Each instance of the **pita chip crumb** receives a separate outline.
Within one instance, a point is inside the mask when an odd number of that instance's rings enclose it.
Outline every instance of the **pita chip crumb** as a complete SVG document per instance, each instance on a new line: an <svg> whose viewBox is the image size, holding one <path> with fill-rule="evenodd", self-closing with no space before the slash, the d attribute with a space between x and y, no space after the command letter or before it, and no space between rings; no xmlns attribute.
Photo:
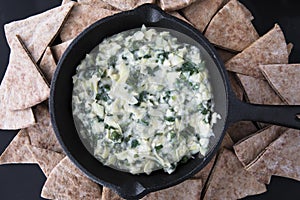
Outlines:
<svg viewBox="0 0 300 200"><path fill-rule="evenodd" d="M63 158L51 172L48 177L42 189L41 197L48 199L61 199L68 200L81 199L90 200L101 199L101 189L98 184L95 183L89 179L80 171L76 168L74 164L70 161L68 157Z"/></svg>
<svg viewBox="0 0 300 200"><path fill-rule="evenodd" d="M66 19L72 8L74 4L73 0L72 2L52 9L37 15L32 16L28 18L21 20L12 22L4 26L6 38L10 47L12 47L12 43L16 35L20 35L21 38L24 42L35 62L39 60L46 48L54 39L58 33L62 25Z"/></svg>
<svg viewBox="0 0 300 200"><path fill-rule="evenodd" d="M20 110L24 109L29 108L47 99L50 93L50 89L47 83L37 68L38 68L31 58L27 53L23 46L17 37L12 44L12 48L11 52L8 66L4 78L2 82L2 86L7 88L7 102L7 108L11 110Z"/></svg>
<svg viewBox="0 0 300 200"><path fill-rule="evenodd" d="M300 64L276 64L274 65L261 65L260 68L268 82L281 98L290 105L300 105L300 91L299 93L300 85Z"/></svg>
<svg viewBox="0 0 300 200"><path fill-rule="evenodd" d="M224 4L225 0L196 0L195 2L188 6L182 9L182 11L184 15L199 31L204 32L205 29L214 15Z"/></svg>
<svg viewBox="0 0 300 200"><path fill-rule="evenodd" d="M225 63L225 66L227 70L254 77L261 79L265 79L264 78L259 68L259 64L284 64L288 63L288 54L287 47L284 35L280 27L276 24L273 29L272 29L249 46L243 51L235 56Z"/></svg>
<svg viewBox="0 0 300 200"><path fill-rule="evenodd" d="M109 9L102 8L102 5L98 4L92 4L76 3L70 14L70 15L64 24L61 30L60 35L61 38L63 42L74 38L78 35L86 28L95 22L101 19L114 14L118 12L118 11L109 10Z"/></svg>
<svg viewBox="0 0 300 200"><path fill-rule="evenodd" d="M64 42L51 47L51 50L53 54L53 56L56 62L58 62L67 48L71 43L74 40L72 39L69 40Z"/></svg>
<svg viewBox="0 0 300 200"><path fill-rule="evenodd" d="M205 32L205 36L207 37L209 41L218 46L222 48L231 50L236 51L241 51L243 50L259 38L259 36L251 21L253 17L246 7L242 4L236 0L231 0L213 17Z"/></svg>
<svg viewBox="0 0 300 200"><path fill-rule="evenodd" d="M26 145L30 145L30 140L28 134L25 129L21 129L17 134L10 143L0 157L0 165L5 164L9 164L14 163L12 164L23 163L36 163L35 159L32 156L30 152L27 148Z"/></svg>
<svg viewBox="0 0 300 200"><path fill-rule="evenodd" d="M191 179L183 182L179 184L169 188L155 192L149 194L145 196L142 200L168 200L181 199L198 200L200 199L202 187L202 183L201 179Z"/></svg>
<svg viewBox="0 0 300 200"><path fill-rule="evenodd" d="M54 73L57 66L51 51L50 47L47 47L44 54L42 58L39 66L41 70L48 82L49 83L51 83L51 79L52 79Z"/></svg>
<svg viewBox="0 0 300 200"><path fill-rule="evenodd" d="M262 183L258 182L254 176L249 172L245 170L243 166L233 152L229 150L224 149L219 155L212 173L209 180L207 189L204 196L204 200L235 199L239 199L251 195L260 194L266 191L266 186Z"/></svg>
<svg viewBox="0 0 300 200"><path fill-rule="evenodd" d="M254 160L255 160L258 155L262 152L264 151L264 149L282 134L287 130L287 128L273 125L260 130L252 135L240 141L233 146L235 153L243 165L246 166Z"/></svg>
<svg viewBox="0 0 300 200"><path fill-rule="evenodd" d="M60 153L55 152L50 150L38 148L30 145L26 145L26 146L30 152L31 152L32 156L38 164L45 175L47 177L48 177L53 168L65 157L65 155Z"/></svg>
<svg viewBox="0 0 300 200"><path fill-rule="evenodd" d="M230 136L234 142L237 142L242 139L254 133L258 130L256 126L255 126L253 122L249 121L240 121L233 124L229 127L227 131Z"/></svg>
<svg viewBox="0 0 300 200"><path fill-rule="evenodd" d="M29 135L31 143L31 145L40 148L51 150L59 153L63 153L63 150L58 141L52 127L51 122L50 116L47 105L43 103L44 104L40 104L34 108L34 114L37 120L37 122L35 125L31 126L26 129Z"/></svg>
<svg viewBox="0 0 300 200"><path fill-rule="evenodd" d="M280 176L293 179L300 181L300 132L299 130L289 129L272 143L268 146L264 152L260 154L260 156L246 167L247 170L251 172L258 172L266 174L270 176L273 175Z"/></svg>
<svg viewBox="0 0 300 200"><path fill-rule="evenodd" d="M283 105L285 104L272 88L268 83L266 80L259 79L248 76L237 74L238 77L245 91L246 95L248 99L251 103L259 104L274 105Z"/></svg>

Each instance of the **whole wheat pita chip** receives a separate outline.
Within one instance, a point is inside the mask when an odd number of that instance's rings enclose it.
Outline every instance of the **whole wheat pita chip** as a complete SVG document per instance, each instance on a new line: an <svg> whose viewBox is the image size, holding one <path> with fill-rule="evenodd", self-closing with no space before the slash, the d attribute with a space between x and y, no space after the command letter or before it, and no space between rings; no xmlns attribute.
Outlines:
<svg viewBox="0 0 300 200"><path fill-rule="evenodd" d="M289 64L283 65L285 64L279 65L261 65L260 68L269 83L279 96L289 104L292 105L296 105L296 104L300 105L300 91L299 93L300 85L300 64Z"/></svg>
<svg viewBox="0 0 300 200"><path fill-rule="evenodd" d="M206 166L193 176L193 178L197 179L201 179L202 183L203 188L205 184L208 179L209 176L211 171L213 168L216 158L216 157L215 155L212 159Z"/></svg>
<svg viewBox="0 0 300 200"><path fill-rule="evenodd" d="M7 105L8 99L7 85L1 85L0 88L0 129L10 130L14 130L29 127L29 126L34 124L35 123L35 119L31 108L26 109L22 110L13 111L9 110Z"/></svg>
<svg viewBox="0 0 300 200"><path fill-rule="evenodd" d="M238 54L228 61L227 61L225 65L227 70L254 77L264 79L264 78L259 68L259 64L284 64L288 63L288 54L287 47L283 33L278 25L276 24L273 29L257 40L248 47L242 52Z"/></svg>
<svg viewBox="0 0 300 200"><path fill-rule="evenodd" d="M260 130L252 135L240 141L233 146L235 153L243 165L246 166L254 160L255 160L258 155L262 152L264 151L264 149L282 134L287 130L287 128L273 125Z"/></svg>
<svg viewBox="0 0 300 200"><path fill-rule="evenodd" d="M246 167L247 170L252 172L253 171L268 174L269 176L273 175L285 177L294 179L300 181L300 167L299 169L300 163L300 131L293 129L289 129L272 143L268 146L264 152L255 160Z"/></svg>
<svg viewBox="0 0 300 200"><path fill-rule="evenodd" d="M63 26L61 31L60 36L63 42L64 42L73 38L80 34L83 30L95 22L101 19L114 14L118 12L102 8L102 5L98 4L83 4L77 3L72 10L69 17L68 18Z"/></svg>
<svg viewBox="0 0 300 200"><path fill-rule="evenodd" d="M294 46L293 43L288 43L287 48L288 54L290 55L292 51Z"/></svg>
<svg viewBox="0 0 300 200"><path fill-rule="evenodd" d="M216 48L216 50L221 59L224 63L226 62L237 54L238 53L234 53L220 48Z"/></svg>
<svg viewBox="0 0 300 200"><path fill-rule="evenodd" d="M258 130L256 126L255 126L253 122L249 121L240 121L233 124L229 127L227 131L234 142L236 142L254 133Z"/></svg>
<svg viewBox="0 0 300 200"><path fill-rule="evenodd" d="M257 181L255 177L252 174L245 170L243 166L233 152L229 150L224 149L219 155L209 180L207 189L204 196L204 199L214 200L225 199L239 199L245 197L249 195L259 194L265 192L266 188L264 184Z"/></svg>
<svg viewBox="0 0 300 200"><path fill-rule="evenodd" d="M276 105L281 105L285 104L272 88L268 83L266 80L263 80L239 74L237 74L238 77L245 91L246 95L248 99L251 103L259 104Z"/></svg>
<svg viewBox="0 0 300 200"><path fill-rule="evenodd" d="M205 29L208 24L217 11L224 5L225 0L196 0L195 2L188 6L183 9L182 11L184 15L199 31L204 32Z"/></svg>
<svg viewBox="0 0 300 200"><path fill-rule="evenodd" d="M102 192L102 196L101 200L125 200L122 198L112 190L106 187L103 187Z"/></svg>
<svg viewBox="0 0 300 200"><path fill-rule="evenodd" d="M199 179L190 179L170 188L151 193L145 196L142 200L168 200L181 199L198 200L200 199L202 187L202 181Z"/></svg>
<svg viewBox="0 0 300 200"><path fill-rule="evenodd" d="M58 62L67 48L73 40L74 39L70 39L70 40L64 42L51 47L51 51L53 52L53 56L56 62Z"/></svg>
<svg viewBox="0 0 300 200"><path fill-rule="evenodd" d="M102 0L102 1L107 3L111 5L111 6L123 11L130 10L135 8L143 4L150 3L155 3L155 0Z"/></svg>
<svg viewBox="0 0 300 200"><path fill-rule="evenodd" d="M38 164L45 175L47 178L53 169L65 156L64 154L61 154L50 150L38 148L30 145L26 145L26 146L31 153L32 156Z"/></svg>
<svg viewBox="0 0 300 200"><path fill-rule="evenodd" d="M39 60L46 48L54 39L68 15L74 4L74 2L69 3L52 9L37 15L35 15L26 19L21 20L12 22L4 26L6 38L11 48L12 47L12 43L16 35L20 35L25 44L33 58L36 63Z"/></svg>
<svg viewBox="0 0 300 200"><path fill-rule="evenodd" d="M249 17L249 11L240 3L236 0L231 0L213 17L205 32L205 36L207 37L209 41L218 46L227 49L235 51L241 51L243 50L259 38L259 36L254 27L251 21L253 18L251 14Z"/></svg>
<svg viewBox="0 0 300 200"><path fill-rule="evenodd" d="M238 99L243 100L243 95L244 91L241 86L238 80L237 79L236 74L232 72L228 72L229 81L232 89Z"/></svg>
<svg viewBox="0 0 300 200"><path fill-rule="evenodd" d="M45 100L49 97L50 89L47 83L38 70L36 64L32 60L30 56L24 48L19 40L20 39L15 39L12 44L12 48L11 52L8 66L4 78L2 82L2 86L7 88L7 108L11 110L20 110L28 108L33 106Z"/></svg>
<svg viewBox="0 0 300 200"><path fill-rule="evenodd" d="M78 3L83 4L92 4L90 5L94 4L98 4L99 5L96 5L100 7L100 5L102 9L103 8L111 10L118 10L118 9L105 2L101 0L77 0Z"/></svg>
<svg viewBox="0 0 300 200"><path fill-rule="evenodd" d="M69 159L70 158L66 157L59 162L49 175L42 189L41 196L48 199L62 199L66 200L83 199L93 200L101 198L101 190L98 184L95 183L86 177L83 173L79 171Z"/></svg>
<svg viewBox="0 0 300 200"><path fill-rule="evenodd" d="M173 11L181 9L193 3L194 2L196 1L194 0L159 0L159 4L162 9L166 11Z"/></svg>
<svg viewBox="0 0 300 200"><path fill-rule="evenodd" d="M40 104L34 108L34 114L37 120L37 123L33 126L29 127L26 129L29 135L31 143L31 145L40 148L51 150L59 153L63 153L63 150L58 141L52 127L51 122L50 116L47 105L43 104Z"/></svg>
<svg viewBox="0 0 300 200"><path fill-rule="evenodd" d="M41 70L48 82L49 83L51 83L51 80L57 66L51 51L50 47L47 47L44 54L42 58L39 66Z"/></svg>
<svg viewBox="0 0 300 200"><path fill-rule="evenodd" d="M0 157L0 166L1 164L22 163L36 163L35 159L32 156L30 152L27 148L28 147L25 146L30 144L30 140L27 132L23 129L18 132L18 133L7 147Z"/></svg>

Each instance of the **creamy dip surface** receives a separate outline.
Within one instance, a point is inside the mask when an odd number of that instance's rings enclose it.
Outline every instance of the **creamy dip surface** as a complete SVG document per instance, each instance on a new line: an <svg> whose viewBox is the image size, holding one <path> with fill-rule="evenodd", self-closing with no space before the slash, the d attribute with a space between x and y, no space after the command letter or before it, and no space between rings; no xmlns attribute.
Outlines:
<svg viewBox="0 0 300 200"><path fill-rule="evenodd" d="M199 151L202 156L207 153L210 139L213 135L212 127L219 115L213 111L213 99L207 70L199 49L192 45L179 42L177 38L173 36L167 31L162 31L151 28L143 27L141 29L129 30L104 39L81 63L77 68L76 73L73 77L74 84L72 102L73 115L80 137L87 148L97 159L105 165L134 174L143 173L150 174L153 170L162 169L168 173L172 173L178 164L186 161Z"/></svg>

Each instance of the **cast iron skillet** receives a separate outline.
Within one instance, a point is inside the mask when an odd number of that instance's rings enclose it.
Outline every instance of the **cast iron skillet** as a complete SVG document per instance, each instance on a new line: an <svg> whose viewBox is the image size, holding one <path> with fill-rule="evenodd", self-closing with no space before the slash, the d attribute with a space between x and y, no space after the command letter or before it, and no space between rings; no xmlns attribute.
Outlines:
<svg viewBox="0 0 300 200"><path fill-rule="evenodd" d="M164 12L156 6L147 4L139 7L131 11L120 13L106 18L97 22L85 30L72 42L60 60L52 81L50 100L50 111L53 127L59 141L70 159L89 177L96 182L112 189L122 197L126 199L134 199L141 198L148 193L169 187L179 183L187 179L192 176L204 167L211 159L218 149L228 126L236 121L245 120L250 120L263 122L285 126L300 129L300 122L296 115L300 113L300 106L271 106L247 104L238 100L233 93L229 85L227 74L224 66L212 45L208 41L202 34L190 25ZM104 166L90 154L81 141L78 135L73 121L71 103L73 85L72 80L76 68L82 59L98 44L105 38L123 31L136 28L140 28L143 24L147 27L159 27L174 30L189 36L191 42L199 47L206 60L206 64L208 68L214 97L215 109L222 117L214 127L215 138L211 140L210 150L205 158L195 155L195 159L191 159L185 164L178 166L175 172L170 175L160 170L154 172L149 175L142 174L136 175L120 171Z"/></svg>

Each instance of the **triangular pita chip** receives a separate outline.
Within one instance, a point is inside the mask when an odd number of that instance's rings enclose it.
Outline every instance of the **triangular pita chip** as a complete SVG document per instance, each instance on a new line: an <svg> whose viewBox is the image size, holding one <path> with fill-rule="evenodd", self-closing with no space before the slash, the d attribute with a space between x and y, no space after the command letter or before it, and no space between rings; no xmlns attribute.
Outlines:
<svg viewBox="0 0 300 200"><path fill-rule="evenodd" d="M49 150L39 148L29 145L27 145L28 150L31 152L32 156L38 164L45 175L47 178L53 169L65 156L66 155L62 154Z"/></svg>
<svg viewBox="0 0 300 200"><path fill-rule="evenodd" d="M181 199L198 200L200 199L202 187L202 183L201 179L191 179L183 182L179 184L169 188L151 193L145 196L142 200L168 200Z"/></svg>
<svg viewBox="0 0 300 200"><path fill-rule="evenodd" d="M69 13L73 6L74 2L69 3L52 9L37 15L35 15L26 19L21 20L12 22L4 26L6 36L10 47L12 47L12 43L16 35L20 35L25 44L33 58L36 63L39 60L46 48L54 39Z"/></svg>
<svg viewBox="0 0 300 200"><path fill-rule="evenodd" d="M8 99L7 85L1 85L0 88L0 129L10 130L14 130L29 127L29 126L34 124L35 123L35 119L31 108L26 109L22 110L13 111L9 110L7 105Z"/></svg>
<svg viewBox="0 0 300 200"><path fill-rule="evenodd" d="M1 164L20 163L37 163L31 154L31 152L27 149L26 145L30 145L30 140L27 132L23 129L18 132L18 133L7 147L0 157L0 166Z"/></svg>
<svg viewBox="0 0 300 200"><path fill-rule="evenodd" d="M49 83L51 83L51 80L57 66L51 51L50 47L47 47L45 52L42 58L39 66L41 70L48 82Z"/></svg>
<svg viewBox="0 0 300 200"><path fill-rule="evenodd" d="M240 121L233 124L229 127L227 131L234 142L236 142L254 133L258 130L256 126L255 126L253 122L249 121Z"/></svg>
<svg viewBox="0 0 300 200"><path fill-rule="evenodd" d="M77 169L74 165L69 159L70 158L66 157L57 164L57 165L51 172L44 185L42 189L41 196L47 199L62 199L67 200L82 199L93 200L101 198L101 190L98 184L95 183L89 179Z"/></svg>
<svg viewBox="0 0 300 200"><path fill-rule="evenodd" d="M205 32L205 36L207 37L209 41L218 46L227 49L237 51L241 51L243 50L259 38L259 36L254 27L251 21L253 19L252 15L249 15L250 12L239 2L236 0L231 0L213 17Z"/></svg>
<svg viewBox="0 0 300 200"><path fill-rule="evenodd" d="M12 44L12 48L10 56L9 64L2 83L2 86L7 88L8 93L7 94L7 105L8 109L15 110L20 110L28 108L33 106L45 100L49 97L50 89L48 85L38 70L36 64L32 60L30 56L24 48L19 40L20 39L15 39Z"/></svg>
<svg viewBox="0 0 300 200"><path fill-rule="evenodd" d="M258 172L268 174L269 176L273 175L285 177L294 179L300 181L300 167L299 169L300 163L300 131L293 129L289 129L265 149L266 150L261 154L259 158L248 165L246 169L250 171Z"/></svg>
<svg viewBox="0 0 300 200"><path fill-rule="evenodd" d="M229 150L224 149L219 155L212 173L209 180L207 189L204 196L204 200L235 199L239 199L245 197L249 195L253 195L262 193L266 191L265 185L257 181L255 177L252 174L245 170L243 166L233 152Z"/></svg>
<svg viewBox="0 0 300 200"><path fill-rule="evenodd" d="M53 56L56 62L58 62L67 48L73 40L74 39L70 39L70 40L64 42L51 47L51 50L53 54Z"/></svg>
<svg viewBox="0 0 300 200"><path fill-rule="evenodd" d="M34 108L34 113L37 120L37 123L33 126L29 127L26 129L29 135L31 143L31 145L40 148L51 150L59 153L63 153L63 150L58 141L52 127L51 123L50 116L47 105L43 104L40 104Z"/></svg>
<svg viewBox="0 0 300 200"><path fill-rule="evenodd" d="M196 0L196 1L187 7L185 7L182 11L184 15L199 31L203 32L210 21L215 14L224 4L225 0Z"/></svg>
<svg viewBox="0 0 300 200"><path fill-rule="evenodd" d="M264 78L259 68L259 64L284 64L288 63L288 54L287 47L283 33L277 23L274 28L253 43L242 52L238 54L234 57L228 61L227 61L225 65L227 70L233 71L242 74L252 76L257 78L264 79Z"/></svg>
<svg viewBox="0 0 300 200"><path fill-rule="evenodd" d="M232 89L238 99L243 100L243 93L244 93L243 89L237 79L236 74L232 72L228 72L229 81Z"/></svg>
<svg viewBox="0 0 300 200"><path fill-rule="evenodd" d="M258 155L262 152L263 152L265 148L287 130L287 128L273 125L265 128L250 136L237 143L233 146L235 153L243 165L246 166L254 160L255 160Z"/></svg>
<svg viewBox="0 0 300 200"><path fill-rule="evenodd" d="M122 198L112 190L106 187L103 187L102 192L102 196L101 200L123 200L123 198Z"/></svg>
<svg viewBox="0 0 300 200"><path fill-rule="evenodd" d="M237 74L238 77L245 91L246 95L248 99L251 103L259 104L276 105L283 105L284 103L268 83L266 80L263 80L239 74Z"/></svg>
<svg viewBox="0 0 300 200"><path fill-rule="evenodd" d="M189 5L194 2L196 1L194 0L159 0L159 4L162 9L168 11L173 11L181 9Z"/></svg>
<svg viewBox="0 0 300 200"><path fill-rule="evenodd" d="M261 65L260 68L266 78L272 87L282 99L284 99L288 104L293 105L300 105L300 91L299 93L300 87L300 64L289 64L283 65L285 64L279 65Z"/></svg>
<svg viewBox="0 0 300 200"><path fill-rule="evenodd" d="M60 35L63 42L72 39L78 35L86 28L95 22L101 19L114 14L118 12L102 8L102 6L97 4L91 5L93 4L81 4L77 3L72 10L70 14L70 15L65 23L62 28Z"/></svg>

